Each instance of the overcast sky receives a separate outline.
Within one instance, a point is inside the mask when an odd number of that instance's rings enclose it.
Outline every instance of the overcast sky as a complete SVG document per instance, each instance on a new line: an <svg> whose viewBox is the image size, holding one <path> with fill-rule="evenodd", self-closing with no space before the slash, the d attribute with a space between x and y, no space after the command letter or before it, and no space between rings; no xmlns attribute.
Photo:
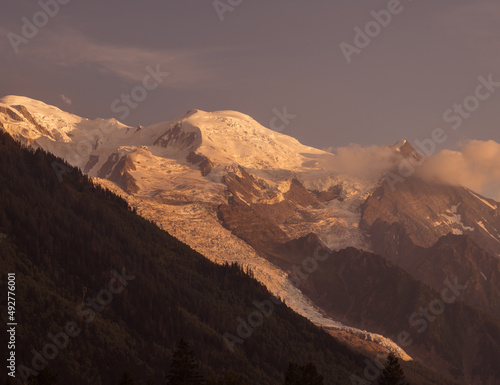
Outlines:
<svg viewBox="0 0 500 385"><path fill-rule="evenodd" d="M282 131L306 144L321 148L343 146L351 143L383 145L405 138L411 140L428 138L436 127L442 127L451 138L440 146L451 148L459 141L469 139L500 141L498 126L500 88L481 89L482 101L476 106L473 98L481 76L500 82L500 3L496 0L402 0L396 8L397 0L346 1L342 0L218 0L218 12L212 0L70 0L34 36L13 44L10 32L22 37L23 17L43 23L39 1L4 0L0 17L0 95L14 94L32 97L85 117L120 117L110 108L113 101L142 83L148 67L160 69L171 74L139 104L123 122L129 124L148 124L171 119L193 108L212 110L232 109L249 114L268 128L276 110L296 115ZM340 46L342 42L355 46L355 26L364 29L368 22L373 36L369 44L351 55L348 62ZM461 112L467 117L456 130L442 117L455 103L462 104L467 97L472 112ZM390 23L386 19L378 34L372 11L380 11L393 6Z"/></svg>

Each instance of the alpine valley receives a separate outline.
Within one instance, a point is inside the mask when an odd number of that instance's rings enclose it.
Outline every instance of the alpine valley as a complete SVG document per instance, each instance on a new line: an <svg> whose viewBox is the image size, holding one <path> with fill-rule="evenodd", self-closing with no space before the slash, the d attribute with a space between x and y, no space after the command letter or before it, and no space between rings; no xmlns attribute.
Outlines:
<svg viewBox="0 0 500 385"><path fill-rule="evenodd" d="M39 101L19 96L6 96L0 100L0 128L19 143L33 149L41 149L62 159L51 163L55 176L63 183L78 168L95 183L122 197L141 216L217 264L237 263L290 308L360 354L371 356L392 351L408 365L420 365L444 378L435 382L413 373L415 383L442 383L500 385L500 204L464 187L424 181L415 174L396 184L389 184L381 173L363 177L337 171L335 154L300 144L295 138L265 128L250 117L239 112L191 110L175 119L147 126L130 127L114 119L85 119ZM388 147L394 164L410 159L421 161L421 156L408 141L402 140ZM219 337L228 351L246 343L238 337L236 318L233 327Z"/></svg>

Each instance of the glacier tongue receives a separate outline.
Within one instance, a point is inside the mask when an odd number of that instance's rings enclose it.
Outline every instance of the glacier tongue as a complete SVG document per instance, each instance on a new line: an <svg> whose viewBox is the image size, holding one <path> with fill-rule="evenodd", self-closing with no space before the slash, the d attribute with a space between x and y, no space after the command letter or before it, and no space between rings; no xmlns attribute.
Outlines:
<svg viewBox="0 0 500 385"><path fill-rule="evenodd" d="M123 191L107 180L95 179L100 183L126 199L133 206L137 208L137 212L142 216L157 223L160 227L216 263L235 262L244 267L252 270L256 279L263 283L272 294L281 299L292 309L310 320L317 325L322 327L343 330L364 340L373 341L405 360L411 360L410 356L393 341L381 335L346 326L328 317L317 307L297 288L289 280L286 273L265 259L259 256L253 248L220 225L215 209L215 204L203 202L193 203L176 206L162 203L155 199L143 196L123 194ZM257 297L255 300L264 300Z"/></svg>

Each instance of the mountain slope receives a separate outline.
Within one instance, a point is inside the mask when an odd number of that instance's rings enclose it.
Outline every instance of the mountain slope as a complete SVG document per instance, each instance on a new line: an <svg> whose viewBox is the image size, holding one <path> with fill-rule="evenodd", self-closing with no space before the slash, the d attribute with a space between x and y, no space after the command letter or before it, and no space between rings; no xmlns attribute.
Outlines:
<svg viewBox="0 0 500 385"><path fill-rule="evenodd" d="M490 199L485 198L464 187L446 185L424 181L414 175L401 183L397 183L393 188L387 183L382 183L370 196L363 205L361 225L369 234L373 234L377 227L376 222L385 223L390 226L394 223L400 224L414 244L424 247L430 247L441 237L450 233L459 235L463 234L467 235L484 247L487 252L496 257L500 257L500 229L500 204ZM384 255L396 255L397 240L391 244L392 250L384 250Z"/></svg>
<svg viewBox="0 0 500 385"><path fill-rule="evenodd" d="M437 289L433 290L411 278L408 274L377 255L349 248L336 252L330 253L328 259L319 266L306 280L303 285L305 291L323 308L342 322L348 321L354 326L376 331L391 338L402 346L410 355L434 369L447 374L468 384L499 384L500 373L496 364L500 355L500 322L462 303L462 297L470 294L472 288L466 287L460 277L442 280ZM448 297L442 295L444 289ZM450 296L450 301L444 302Z"/></svg>
<svg viewBox="0 0 500 385"><path fill-rule="evenodd" d="M491 314L500 319L500 235L496 229L500 227L500 210L495 202L482 197L463 187L447 186L422 181L415 176L399 184L393 192L386 183L377 188L362 206L360 226L370 238L374 251L402 267L418 279L438 290L443 280L457 277L470 287L462 299L468 303Z"/></svg>
<svg viewBox="0 0 500 385"><path fill-rule="evenodd" d="M81 331L47 366L58 375L62 383L87 384L114 384L125 369L132 370L141 380L163 381L173 347L180 335L191 341L207 375L230 368L244 374L251 384L269 384L279 382L289 360L315 362L329 383L350 384L349 376L362 371L363 357L352 352L305 319L277 301L273 314L231 353L221 337L227 332L237 335L238 317L246 317L257 310L252 302L273 299L272 295L237 266L220 266L210 262L168 234L129 210L126 202L96 185L76 170L66 174L62 184L51 166L57 159L41 151L34 153L21 149L7 134L0 134L0 232L6 235L0 244L2 272L16 272L18 329L16 357L18 365L30 366L33 349L40 352L50 340L46 333L59 333L68 321L76 322ZM82 289L84 299L100 298L110 303L97 303L93 316L89 305L81 309ZM114 276L113 269L130 278L121 286L109 286ZM109 302L99 293L108 286L118 291ZM6 309L3 301L0 309L5 315ZM2 285L7 284L2 274Z"/></svg>

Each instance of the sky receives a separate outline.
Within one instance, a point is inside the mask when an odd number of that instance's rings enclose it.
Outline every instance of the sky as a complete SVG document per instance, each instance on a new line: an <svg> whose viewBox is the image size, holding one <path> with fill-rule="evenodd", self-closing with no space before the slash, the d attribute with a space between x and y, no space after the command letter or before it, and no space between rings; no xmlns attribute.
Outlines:
<svg viewBox="0 0 500 385"><path fill-rule="evenodd" d="M437 127L446 131L447 140L437 145L441 149L457 150L459 142L473 140L500 142L500 132L497 128L500 94L500 55L500 2L493 0L418 0L349 1L333 0L140 0L40 0L4 0L0 17L0 96L12 94L31 97L84 117L114 117L130 125L145 125L172 119L194 108L205 110L235 110L248 114L265 126L295 137L305 144L324 149L341 147L356 143L362 146L390 144L404 138L412 141L429 139ZM132 95L134 89L138 101L124 114L122 95ZM140 93L144 80L152 70L162 74L154 84L150 74L147 93ZM36 32L26 26L35 22Z"/></svg>

